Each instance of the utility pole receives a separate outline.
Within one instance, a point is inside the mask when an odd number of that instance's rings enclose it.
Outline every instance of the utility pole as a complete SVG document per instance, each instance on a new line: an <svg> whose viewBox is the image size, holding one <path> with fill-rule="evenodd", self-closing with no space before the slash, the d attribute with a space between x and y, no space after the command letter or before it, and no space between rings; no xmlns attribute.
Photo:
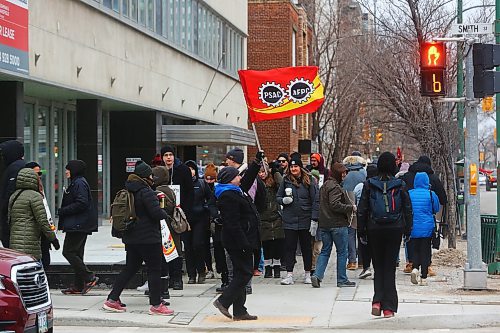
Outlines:
<svg viewBox="0 0 500 333"><path fill-rule="evenodd" d="M500 197L497 190L497 216L496 239L496 247L495 262L489 265L489 273L496 273L500 272L500 219L499 221L500 213ZM498 134L498 129L500 126L500 94L496 94L496 149L496 159L497 176L500 171L500 161L499 157L500 147L500 138ZM495 10L496 14L495 25L495 34L496 44L500 44L500 0L496 0L495 4L496 6ZM497 71L500 70L497 66Z"/></svg>
<svg viewBox="0 0 500 333"><path fill-rule="evenodd" d="M464 157L464 103L460 102L457 105L458 141L459 142L458 149L458 161L462 160ZM464 84L463 77L464 77L463 66L463 55L462 51L464 48L464 42L458 42L457 47L457 97L462 97ZM463 23L463 0L457 0L457 23L459 24ZM458 201L458 196L461 190L460 182L458 180L464 172L464 168L461 166L457 166L457 180L456 178L458 192L456 193ZM458 205L457 207L460 221L455 223L461 228L461 221L465 221L464 216L464 205ZM451 231L456 233L456 230Z"/></svg>
<svg viewBox="0 0 500 333"><path fill-rule="evenodd" d="M466 88L466 100L465 117L466 123L465 158L465 167L464 171L466 188L465 195L467 222L467 260L464 271L464 289L470 289L479 290L487 288L487 272L486 265L482 262L481 243L480 201L480 192L478 186L475 194L471 186L471 175L476 177L475 181L478 182L479 149L478 144L478 130L477 107L480 103L474 98L473 83L474 71L472 46L474 39L467 42L466 56L465 59L466 64L465 68ZM475 169L475 175L473 174Z"/></svg>

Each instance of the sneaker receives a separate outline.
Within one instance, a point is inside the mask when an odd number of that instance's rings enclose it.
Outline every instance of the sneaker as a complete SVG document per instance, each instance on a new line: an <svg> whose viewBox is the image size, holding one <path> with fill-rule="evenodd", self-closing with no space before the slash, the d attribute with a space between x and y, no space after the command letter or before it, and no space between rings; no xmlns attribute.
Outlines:
<svg viewBox="0 0 500 333"><path fill-rule="evenodd" d="M182 278L181 280L173 281L172 285L172 289L175 290L183 290L183 283Z"/></svg>
<svg viewBox="0 0 500 333"><path fill-rule="evenodd" d="M286 277L281 280L280 284L283 285L292 285L294 284L293 277L292 275L287 275Z"/></svg>
<svg viewBox="0 0 500 333"><path fill-rule="evenodd" d="M136 288L137 290L141 292L146 292L144 291L149 290L148 283L148 281L146 281L143 285Z"/></svg>
<svg viewBox="0 0 500 333"><path fill-rule="evenodd" d="M305 273L304 278L304 284L312 284L311 275L309 273Z"/></svg>
<svg viewBox="0 0 500 333"><path fill-rule="evenodd" d="M233 316L233 320L235 321L248 320L257 320L258 318L257 316L251 315L247 313L246 314L238 316Z"/></svg>
<svg viewBox="0 0 500 333"><path fill-rule="evenodd" d="M348 263L347 268L347 270L356 270L357 268L357 263L355 262L353 263Z"/></svg>
<svg viewBox="0 0 500 333"><path fill-rule="evenodd" d="M279 265L275 265L273 268L274 273L273 276L275 278L281 278L281 267Z"/></svg>
<svg viewBox="0 0 500 333"><path fill-rule="evenodd" d="M119 297L117 302L120 304L121 307L126 308L127 305L122 302L121 301Z"/></svg>
<svg viewBox="0 0 500 333"><path fill-rule="evenodd" d="M197 283L200 284L204 284L206 279L206 275L204 274L199 274L198 277Z"/></svg>
<svg viewBox="0 0 500 333"><path fill-rule="evenodd" d="M61 290L62 293L66 295L81 295L82 293L82 291L77 289L73 287L72 287L65 289Z"/></svg>
<svg viewBox="0 0 500 333"><path fill-rule="evenodd" d="M416 285L417 283L418 285L418 276L419 272L418 269L414 268L411 272L411 283Z"/></svg>
<svg viewBox="0 0 500 333"><path fill-rule="evenodd" d="M403 271L404 273L409 274L411 273L413 268L412 263L413 262L408 262L408 264L407 262Z"/></svg>
<svg viewBox="0 0 500 333"><path fill-rule="evenodd" d="M428 284L427 279L421 278L420 279L420 280L418 284L421 286L428 286Z"/></svg>
<svg viewBox="0 0 500 333"><path fill-rule="evenodd" d="M273 274L272 267L270 266L265 266L265 269L264 278L272 278Z"/></svg>
<svg viewBox="0 0 500 333"><path fill-rule="evenodd" d="M224 307L217 298L213 303L213 304L222 314L228 318L232 319L232 315L229 313L228 308Z"/></svg>
<svg viewBox="0 0 500 333"><path fill-rule="evenodd" d="M428 276L432 277L435 276L436 276L436 274L433 270L431 266L429 266L428 269Z"/></svg>
<svg viewBox="0 0 500 333"><path fill-rule="evenodd" d="M215 277L215 275L213 271L208 271L206 274L205 278L208 279L214 279Z"/></svg>
<svg viewBox="0 0 500 333"><path fill-rule="evenodd" d="M105 301L102 307L105 311L111 312L115 312L120 313L126 312L126 308L121 305L121 302L108 299L108 300Z"/></svg>
<svg viewBox="0 0 500 333"><path fill-rule="evenodd" d="M94 277L89 282L85 283L85 284L81 292L82 294L83 295L89 292L92 288L96 286L99 280L100 279L96 276L92 276Z"/></svg>
<svg viewBox="0 0 500 333"><path fill-rule="evenodd" d="M188 284L196 284L196 277L189 277L188 282Z"/></svg>
<svg viewBox="0 0 500 333"><path fill-rule="evenodd" d="M389 310L383 310L384 319L385 318L391 318L395 316L393 315L395 315L393 311Z"/></svg>
<svg viewBox="0 0 500 333"><path fill-rule="evenodd" d="M313 288L320 288L320 285L321 281L317 276L313 275L312 277L311 275L311 283Z"/></svg>
<svg viewBox="0 0 500 333"><path fill-rule="evenodd" d="M356 285L356 283L354 282L352 282L348 280L348 281L340 283L337 283L337 287L355 287Z"/></svg>
<svg viewBox="0 0 500 333"><path fill-rule="evenodd" d="M157 306L151 306L149 310L149 314L151 315L155 315L170 316L174 314L174 310L170 309L165 305L161 303Z"/></svg>
<svg viewBox="0 0 500 333"><path fill-rule="evenodd" d="M261 273L257 268L255 271L254 269L253 276L261 276L262 275L262 271Z"/></svg>
<svg viewBox="0 0 500 333"><path fill-rule="evenodd" d="M371 276L372 274L371 270L368 267L367 269L363 269L361 273L359 275L359 279L366 279L366 278Z"/></svg>
<svg viewBox="0 0 500 333"><path fill-rule="evenodd" d="M379 302L374 302L376 303L372 303L372 309L371 314L374 316L381 316L381 303Z"/></svg>

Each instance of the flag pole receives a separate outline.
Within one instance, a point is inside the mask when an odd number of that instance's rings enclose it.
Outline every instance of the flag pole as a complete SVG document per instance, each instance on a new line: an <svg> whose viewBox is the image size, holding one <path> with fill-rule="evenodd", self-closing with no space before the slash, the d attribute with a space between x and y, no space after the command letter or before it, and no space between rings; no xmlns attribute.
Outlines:
<svg viewBox="0 0 500 333"><path fill-rule="evenodd" d="M258 136L255 125L256 124L252 123L252 126L256 141L257 145L259 151L263 151L262 150Z"/></svg>

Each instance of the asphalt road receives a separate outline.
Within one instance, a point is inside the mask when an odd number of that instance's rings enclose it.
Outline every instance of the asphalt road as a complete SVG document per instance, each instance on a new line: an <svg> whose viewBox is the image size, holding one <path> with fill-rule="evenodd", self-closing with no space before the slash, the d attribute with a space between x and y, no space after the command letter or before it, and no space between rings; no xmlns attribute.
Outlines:
<svg viewBox="0 0 500 333"><path fill-rule="evenodd" d="M497 193L496 189L492 189L492 191L488 192L485 191L485 187L481 185L480 202L480 208L481 214L485 214L496 215L497 213L497 201L496 203L497 198L496 197Z"/></svg>

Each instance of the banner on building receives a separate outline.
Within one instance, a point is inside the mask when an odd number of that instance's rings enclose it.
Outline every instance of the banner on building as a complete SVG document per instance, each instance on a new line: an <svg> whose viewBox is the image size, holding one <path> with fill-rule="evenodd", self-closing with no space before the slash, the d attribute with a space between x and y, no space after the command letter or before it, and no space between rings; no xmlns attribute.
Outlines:
<svg viewBox="0 0 500 333"><path fill-rule="evenodd" d="M322 105L324 98L324 90L318 74L318 67L314 66L304 66L300 67L294 67L278 68L266 71L244 70L238 71L245 97L251 122L257 122L290 117L295 115L315 112Z"/></svg>
<svg viewBox="0 0 500 333"><path fill-rule="evenodd" d="M28 0L0 0L0 68L19 73L27 74L29 67L28 32Z"/></svg>

